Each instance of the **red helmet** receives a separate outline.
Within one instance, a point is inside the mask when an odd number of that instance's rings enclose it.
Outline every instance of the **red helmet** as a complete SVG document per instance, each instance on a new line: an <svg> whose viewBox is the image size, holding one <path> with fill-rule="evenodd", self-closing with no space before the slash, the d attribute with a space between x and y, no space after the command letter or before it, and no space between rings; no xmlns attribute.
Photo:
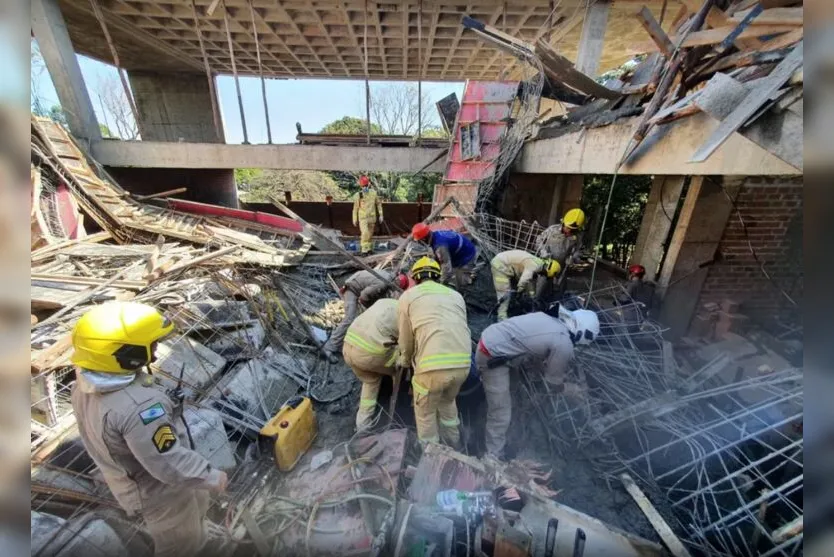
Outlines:
<svg viewBox="0 0 834 557"><path fill-rule="evenodd" d="M405 290L409 287L409 280L407 275L401 272L396 278L396 282L400 289Z"/></svg>
<svg viewBox="0 0 834 557"><path fill-rule="evenodd" d="M359 185L363 187L370 185L370 181L367 175L361 175L359 179Z"/></svg>
<svg viewBox="0 0 834 557"><path fill-rule="evenodd" d="M646 270L644 266L637 264L633 264L628 267L628 273L631 277L631 275L636 275L640 277L645 276Z"/></svg>
<svg viewBox="0 0 834 557"><path fill-rule="evenodd" d="M423 223L418 223L413 226L411 234L414 240L422 240L426 238L430 234L430 230L429 226Z"/></svg>

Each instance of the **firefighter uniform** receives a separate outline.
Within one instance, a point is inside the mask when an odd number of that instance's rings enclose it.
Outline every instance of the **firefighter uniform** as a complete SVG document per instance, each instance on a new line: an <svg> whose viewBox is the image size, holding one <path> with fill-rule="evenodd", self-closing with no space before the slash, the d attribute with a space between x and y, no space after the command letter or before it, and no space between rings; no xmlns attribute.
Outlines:
<svg viewBox="0 0 834 557"><path fill-rule="evenodd" d="M363 270L354 274L345 282L343 294L344 308L344 318L333 331L322 349L329 354L334 354L340 352L348 329L358 314L360 304L366 308L390 292L393 287L392 276L389 272L381 270L375 272L385 280L381 280L371 272Z"/></svg>
<svg viewBox="0 0 834 557"><path fill-rule="evenodd" d="M373 189L369 189L366 191L360 191L354 197L352 218L354 225L358 225L360 229L360 251L363 253L368 253L373 251L373 238L374 228L378 218L381 222L383 218L383 213L382 204L377 192Z"/></svg>
<svg viewBox="0 0 834 557"><path fill-rule="evenodd" d="M483 332L475 353L475 363L483 384L488 405L486 423L486 451L495 456L500 455L506 443L507 433L511 420L510 366L528 355L538 363L543 362L544 379L558 389L563 387L567 369L575 351L568 327L560 320L540 311L507 319L489 326Z"/></svg>
<svg viewBox="0 0 834 557"><path fill-rule="evenodd" d="M141 516L154 542L156 556L192 556L202 552L206 540L205 517L209 501L209 490L224 491L226 482L225 473L212 467L191 445L179 402L175 403L150 376L140 371L153 361L155 347L160 340L173 333L174 325L153 307L135 302L109 302L94 307L79 319L72 332L73 353L71 359L77 368L71 400L79 431L89 455L97 465L116 500L129 516Z"/></svg>
<svg viewBox="0 0 834 557"><path fill-rule="evenodd" d="M499 321L507 318L507 314L510 302L509 294L515 281L515 289L519 291L527 290L532 298L536 293L536 286L533 280L544 265L546 261L523 250L509 250L498 254L491 260L491 270L498 303L497 317Z"/></svg>
<svg viewBox="0 0 834 557"><path fill-rule="evenodd" d="M345 362L349 365L362 384L359 406L356 418L356 429L361 430L367 428L371 423L375 411L379 391L383 376L393 376L395 371L396 347L398 332L397 299L380 299L354 320L348 329L344 343L343 354Z"/></svg>
<svg viewBox="0 0 834 557"><path fill-rule="evenodd" d="M154 541L156 556L193 556L200 551L206 539L204 520L209 504L209 490L217 489L222 472L211 467L207 460L191 448L181 415L180 408L176 409L170 397L148 375L140 373L129 383L118 389L118 380L99 373L80 371L72 393L72 403L81 437L88 452L97 465L113 495L129 516L138 515L144 518L147 529Z"/></svg>
<svg viewBox="0 0 834 557"><path fill-rule="evenodd" d="M407 290L399 299L398 320L399 365L413 368L412 387L418 438L421 442L444 442L453 447L458 447L460 442L459 421L455 398L468 374L471 356L471 342L463 297L455 291L432 280L427 280ZM439 265L434 261L430 261L436 269L439 277ZM411 270L414 277L420 262Z"/></svg>

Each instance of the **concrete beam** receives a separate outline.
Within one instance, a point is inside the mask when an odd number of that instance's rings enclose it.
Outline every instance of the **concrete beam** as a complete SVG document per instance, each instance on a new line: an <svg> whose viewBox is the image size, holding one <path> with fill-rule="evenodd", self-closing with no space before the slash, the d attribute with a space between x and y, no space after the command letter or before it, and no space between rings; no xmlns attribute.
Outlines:
<svg viewBox="0 0 834 557"><path fill-rule="evenodd" d="M442 172L445 167L444 149L397 147L360 147L305 145L228 145L224 144L102 140L92 144L92 155L101 165L119 167L218 169L250 168L337 171L359 172L364 171L391 171L416 172L436 158L425 170L431 172Z"/></svg>
<svg viewBox="0 0 834 557"><path fill-rule="evenodd" d="M664 243L667 239L683 188L685 180L684 176L657 176L653 180L651 189L644 212L636 244L631 259L631 264L642 264L646 269L646 280L654 280L664 253Z"/></svg>
<svg viewBox="0 0 834 557"><path fill-rule="evenodd" d="M620 168L620 174L647 175L772 175L799 176L803 171L787 163L740 134L736 132L703 163L688 163L692 155L721 123L703 113L658 127L626 164ZM626 119L608 126L577 131L559 137L528 142L516 162L515 171L525 173L583 174L587 173L612 174L624 153L639 120L638 117Z"/></svg>
<svg viewBox="0 0 834 557"><path fill-rule="evenodd" d="M89 141L101 140L101 133L93 108L69 35L65 21L56 0L31 0L31 25L46 66L52 79L59 100L71 132L77 138Z"/></svg>
<svg viewBox="0 0 834 557"><path fill-rule="evenodd" d="M577 60L575 66L577 70L591 77L597 76L604 47L604 39L608 21L611 4L611 0L596 0L587 10L583 23L577 55Z"/></svg>

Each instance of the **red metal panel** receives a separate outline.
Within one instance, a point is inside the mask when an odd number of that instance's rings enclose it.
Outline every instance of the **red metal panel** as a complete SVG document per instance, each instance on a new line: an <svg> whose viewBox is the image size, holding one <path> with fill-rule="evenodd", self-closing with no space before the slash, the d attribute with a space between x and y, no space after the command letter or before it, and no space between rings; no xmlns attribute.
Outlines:
<svg viewBox="0 0 834 557"><path fill-rule="evenodd" d="M449 153L443 183L435 187L434 203L435 207L452 195L466 208L474 207L478 182L488 178L495 172L496 166L494 162L500 155L500 141L508 128L512 105L517 93L519 82L515 81L504 82L468 81L465 86L460 109L457 120L453 143ZM461 160L460 143L460 125L479 122L480 155L476 159Z"/></svg>
<svg viewBox="0 0 834 557"><path fill-rule="evenodd" d="M185 200L171 199L168 204L174 209L181 211L195 214L226 217L239 219L274 227L292 232L300 233L303 229L301 225L292 219L266 213L224 207Z"/></svg>

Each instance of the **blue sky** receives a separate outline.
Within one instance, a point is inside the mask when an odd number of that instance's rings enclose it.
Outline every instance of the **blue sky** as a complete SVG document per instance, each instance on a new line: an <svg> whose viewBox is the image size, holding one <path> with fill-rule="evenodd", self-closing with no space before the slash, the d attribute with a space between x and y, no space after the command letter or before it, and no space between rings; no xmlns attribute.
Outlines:
<svg viewBox="0 0 834 557"><path fill-rule="evenodd" d="M294 143L296 132L295 123L300 122L305 132L316 132L328 123L346 116L365 117L364 81L311 79L307 80L286 80L268 79L266 83L267 97L274 143ZM267 136L259 78L245 77L240 79L243 103L250 143L267 143ZM234 82L232 76L220 76L216 80L227 143L242 143L243 135ZM83 56L77 56L88 90L92 91L104 76L117 76L115 67ZM33 76L33 98L36 93L41 102L47 109L53 105L60 104L47 71ZM453 91L461 98L463 82L428 82L423 84L423 94L432 104ZM378 87L385 87L389 82L371 82L371 96ZM99 122L105 122L100 106L93 102ZM434 123L439 122L435 114L431 114Z"/></svg>

